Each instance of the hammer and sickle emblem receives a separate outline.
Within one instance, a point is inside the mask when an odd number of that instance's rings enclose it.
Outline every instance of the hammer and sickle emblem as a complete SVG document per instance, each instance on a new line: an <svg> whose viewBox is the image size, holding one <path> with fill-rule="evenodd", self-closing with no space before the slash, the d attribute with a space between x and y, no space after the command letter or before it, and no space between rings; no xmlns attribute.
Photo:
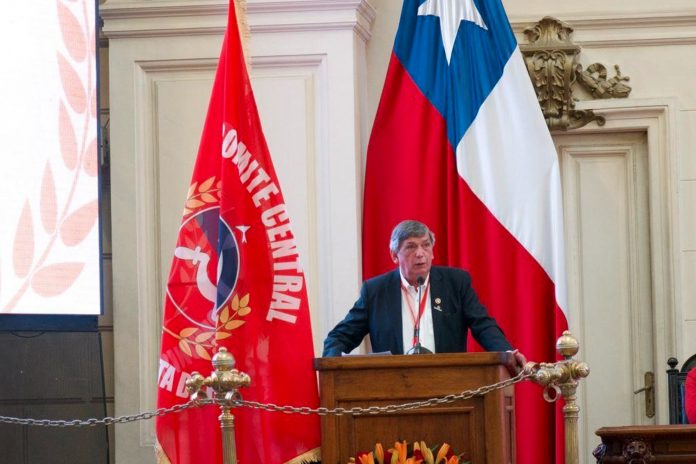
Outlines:
<svg viewBox="0 0 696 464"><path fill-rule="evenodd" d="M177 247L174 252L174 256L180 259L191 261L194 266L198 265L196 277L196 284L201 294L208 300L213 303L216 303L217 290L215 285L210 280L207 273L207 266L210 260L210 256L202 251L198 246L194 249L183 247Z"/></svg>

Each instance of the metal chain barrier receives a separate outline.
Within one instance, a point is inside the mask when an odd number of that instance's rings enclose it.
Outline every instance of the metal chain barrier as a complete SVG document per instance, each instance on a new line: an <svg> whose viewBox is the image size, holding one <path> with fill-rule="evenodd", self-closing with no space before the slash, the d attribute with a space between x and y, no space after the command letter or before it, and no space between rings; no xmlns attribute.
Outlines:
<svg viewBox="0 0 696 464"><path fill-rule="evenodd" d="M565 402L563 409L565 429L565 463L578 464L578 429L577 425L579 409L576 403L576 391L579 380L589 375L589 367L586 363L576 361L572 358L578 352L579 344L569 331L565 331L556 344L557 351L565 359L554 363L527 363L515 377L475 389L430 399L383 406L320 408L282 406L244 400L239 392L239 388L249 386L250 380L248 375L235 369L235 358L222 346L212 358L213 371L207 378L194 371L185 386L191 395L189 402L135 415L82 420L60 420L21 418L0 416L0 423L33 426L56 427L77 427L129 423L180 412L188 409L212 405L219 405L222 413L219 417L222 439L223 462L236 464L236 445L234 437L234 417L231 413L231 408L242 407L286 414L317 415L367 415L386 414L450 403L479 396L508 387L525 380L531 380L544 387L544 398L551 403L562 397ZM214 399L208 398L204 388L213 389ZM557 395L549 395L552 390Z"/></svg>
<svg viewBox="0 0 696 464"><path fill-rule="evenodd" d="M150 419L154 417L181 412L188 409L216 403L216 401L211 399L192 401L167 408L160 408L154 411L144 412L139 414L115 417L105 417L101 419L92 418L83 420L78 419L72 420L61 420L41 419L21 418L0 416L0 423L19 425L50 427L71 427L94 426L101 425L108 426L114 424L127 423Z"/></svg>
<svg viewBox="0 0 696 464"><path fill-rule="evenodd" d="M442 404L446 404L483 395L495 390L502 389L533 377L534 373L522 371L517 376L494 384L483 386L477 389L464 391L458 394L452 394L426 400L381 406L343 408L341 407L331 409L323 407L316 408L285 406L281 406L240 399L233 401L233 405L275 412L281 412L287 414L296 414L305 415L316 414L321 416L328 415L356 415L390 413Z"/></svg>
<svg viewBox="0 0 696 464"><path fill-rule="evenodd" d="M238 394L233 397L213 399L199 399L193 400L167 408L160 408L156 410L133 415L114 417L107 417L100 419L92 418L84 420L60 420L21 418L0 416L0 423L31 426L54 427L74 427L121 424L151 419L155 417L181 412L188 409L211 405L221 405L226 404L231 407L244 407L272 412L306 415L315 414L323 416L328 415L343 415L348 414L355 415L391 413L401 411L415 409L483 396L489 392L507 387L528 379L534 376L532 372L522 371L515 377L493 384L455 394L425 400L382 406L359 407L345 408L340 407L331 409L323 407L315 408L276 405L244 400Z"/></svg>

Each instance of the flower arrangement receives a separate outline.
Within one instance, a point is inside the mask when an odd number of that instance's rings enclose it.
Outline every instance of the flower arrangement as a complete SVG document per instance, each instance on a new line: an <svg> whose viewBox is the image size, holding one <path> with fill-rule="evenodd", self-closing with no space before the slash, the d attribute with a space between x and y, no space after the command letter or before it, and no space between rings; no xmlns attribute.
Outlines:
<svg viewBox="0 0 696 464"><path fill-rule="evenodd" d="M359 452L356 457L350 459L349 464L469 464L471 463L462 461L460 456L455 454L448 443L429 448L424 441L416 442L411 446L405 441L395 443L393 447L385 451L381 443L377 443L374 450L369 452Z"/></svg>

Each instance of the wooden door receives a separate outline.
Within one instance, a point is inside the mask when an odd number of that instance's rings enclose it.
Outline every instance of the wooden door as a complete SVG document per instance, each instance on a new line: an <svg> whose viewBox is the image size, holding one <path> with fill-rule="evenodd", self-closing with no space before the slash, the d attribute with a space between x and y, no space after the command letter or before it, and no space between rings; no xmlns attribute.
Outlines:
<svg viewBox="0 0 696 464"><path fill-rule="evenodd" d="M644 131L602 134L558 135L554 137L561 164L566 237L570 328L580 341L581 349L578 358L587 361L591 368L591 375L581 383L578 397L581 409L580 424L580 462L592 462L591 450L600 442L594 431L603 426L638 424L651 424L656 421L646 414L645 393L633 393L644 385L645 372L655 372L651 261L647 138Z"/></svg>

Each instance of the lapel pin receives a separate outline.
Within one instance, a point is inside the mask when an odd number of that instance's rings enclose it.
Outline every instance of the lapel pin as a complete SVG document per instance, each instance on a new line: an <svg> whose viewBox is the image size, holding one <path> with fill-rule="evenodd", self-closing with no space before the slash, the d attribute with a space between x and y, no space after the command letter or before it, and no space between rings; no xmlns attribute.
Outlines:
<svg viewBox="0 0 696 464"><path fill-rule="evenodd" d="M442 301L438 296L434 301L435 304L434 309L438 311L442 311L442 309L440 305Z"/></svg>

